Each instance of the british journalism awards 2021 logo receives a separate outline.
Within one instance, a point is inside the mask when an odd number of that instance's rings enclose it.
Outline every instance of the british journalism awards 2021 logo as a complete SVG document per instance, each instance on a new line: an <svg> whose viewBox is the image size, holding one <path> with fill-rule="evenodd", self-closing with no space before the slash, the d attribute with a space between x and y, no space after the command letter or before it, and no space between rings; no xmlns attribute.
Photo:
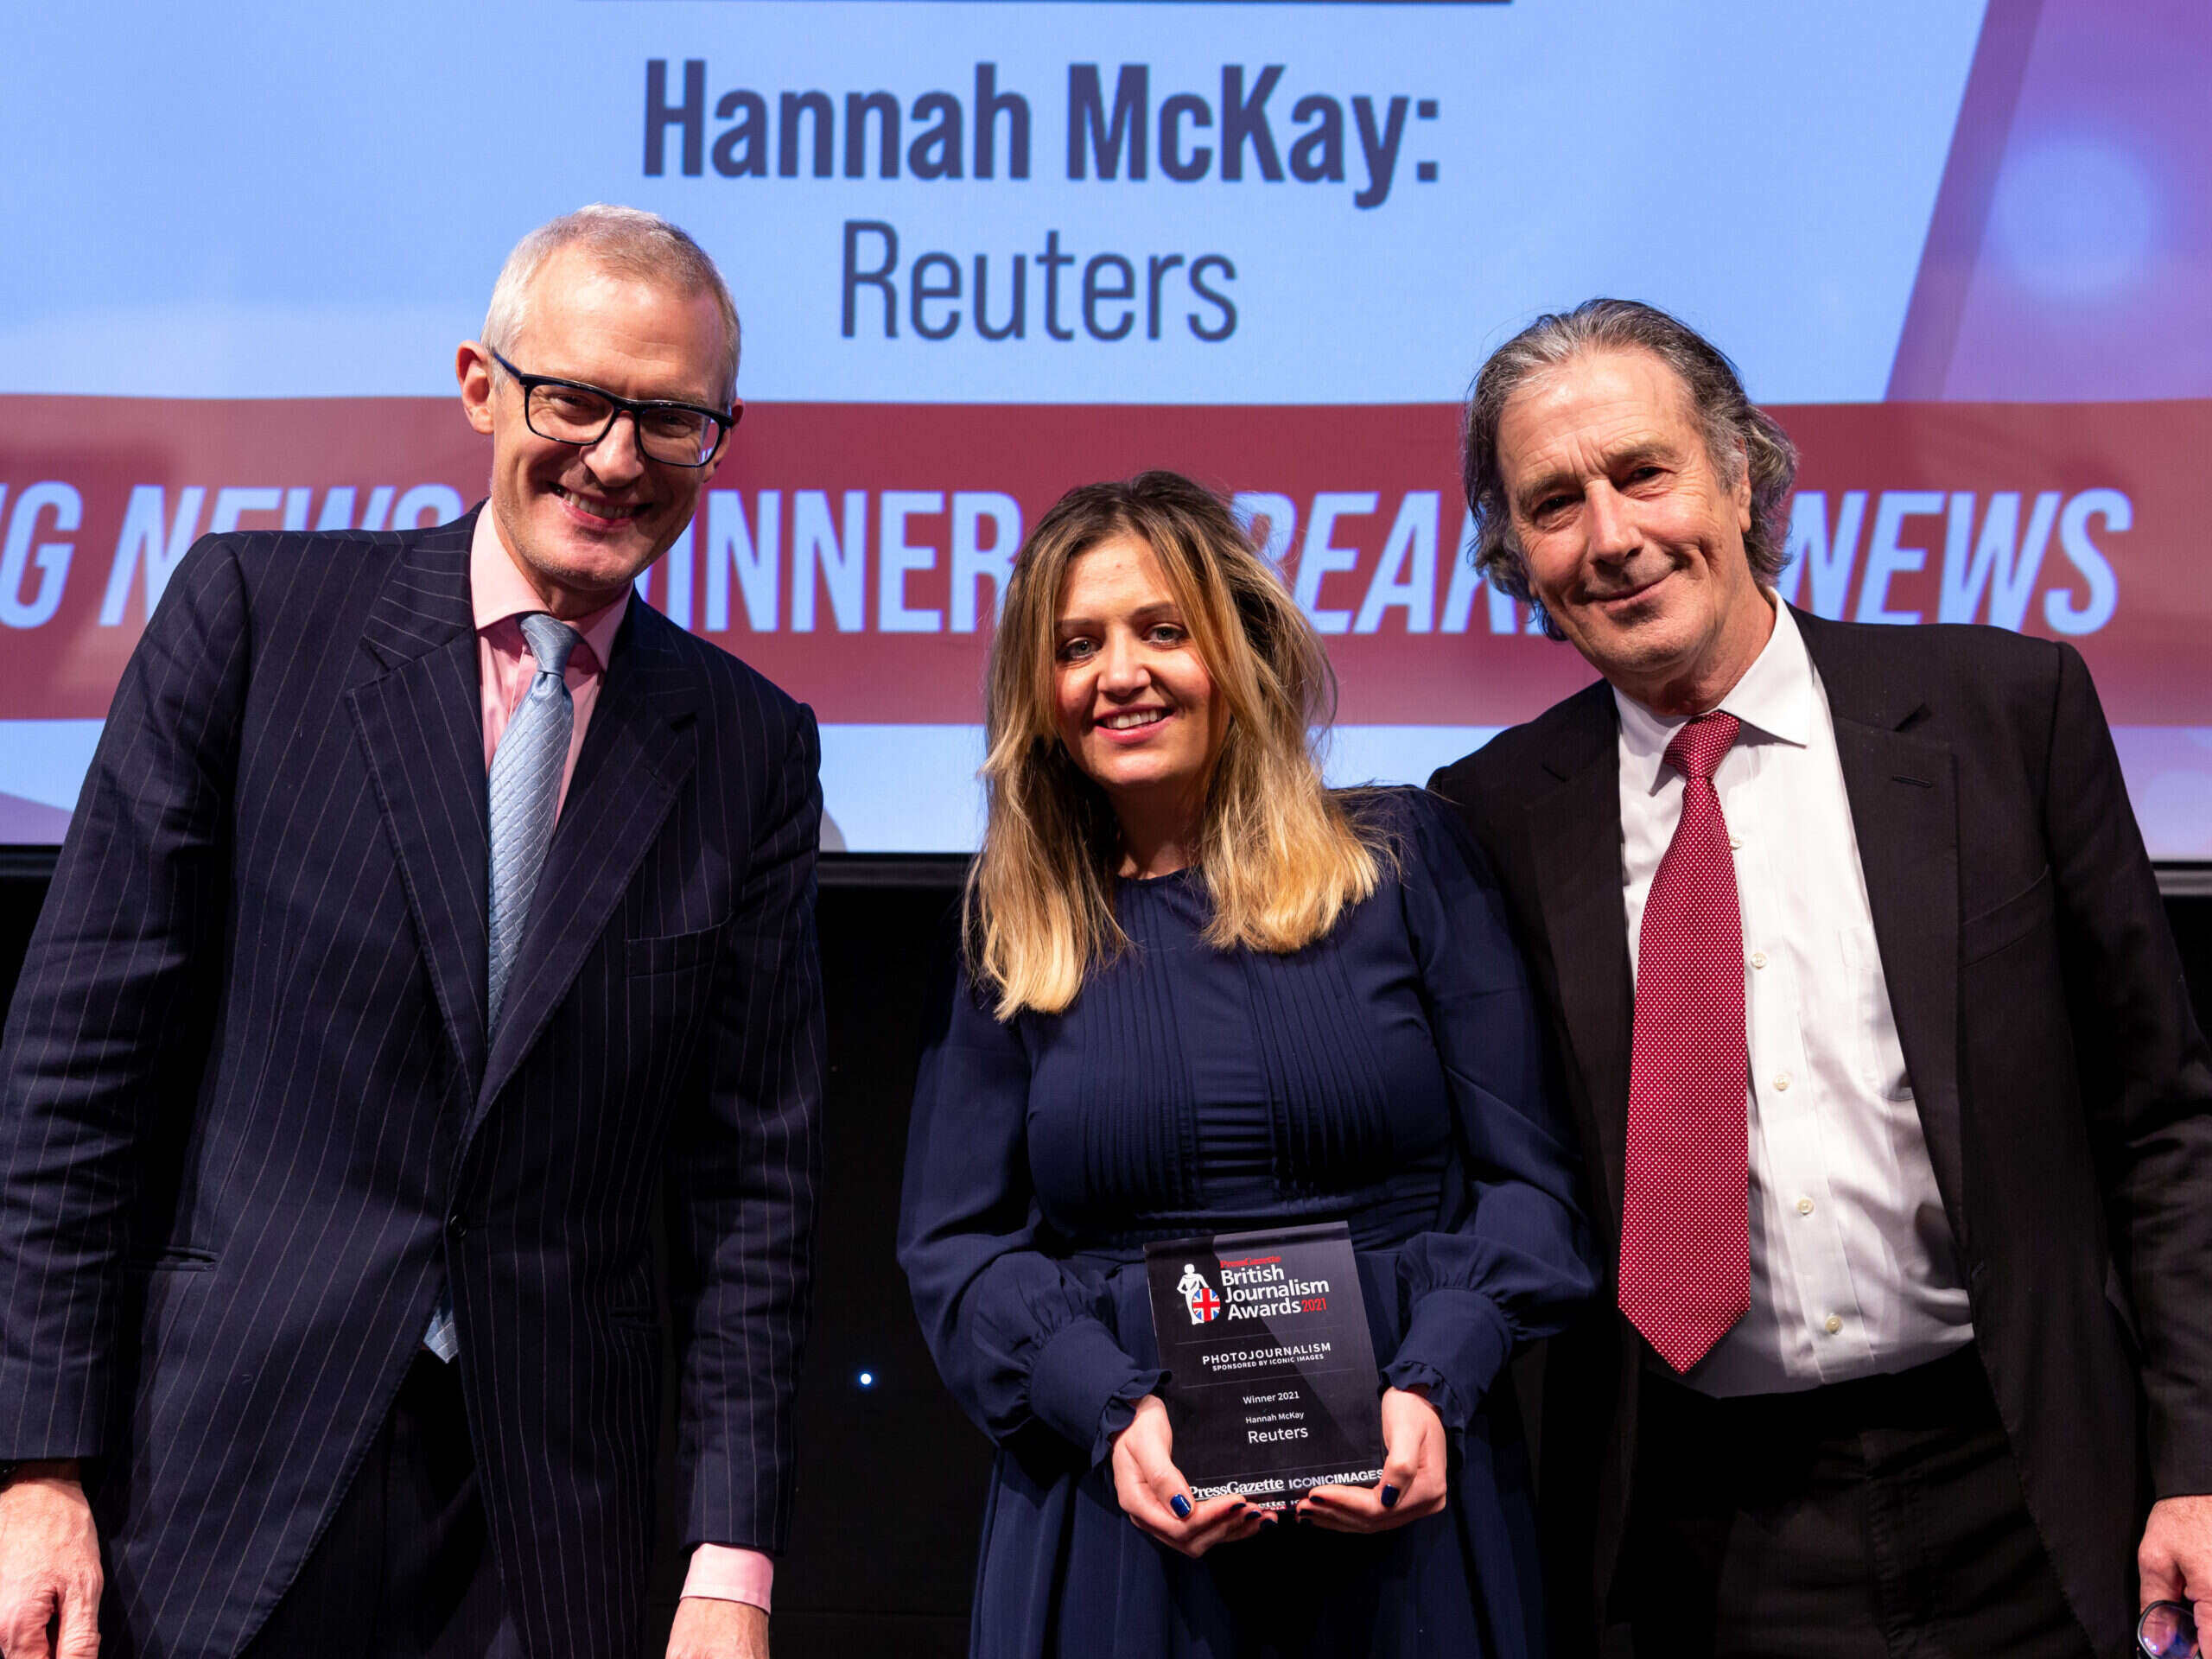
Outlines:
<svg viewBox="0 0 2212 1659"><path fill-rule="evenodd" d="M1331 1287L1328 1280L1294 1278L1286 1274L1280 1255L1222 1262L1219 1273L1225 1292L1220 1294L1193 1263L1186 1262L1174 1289L1183 1300L1192 1325L1205 1325L1225 1316L1229 1319L1260 1318L1281 1319L1326 1311Z"/></svg>

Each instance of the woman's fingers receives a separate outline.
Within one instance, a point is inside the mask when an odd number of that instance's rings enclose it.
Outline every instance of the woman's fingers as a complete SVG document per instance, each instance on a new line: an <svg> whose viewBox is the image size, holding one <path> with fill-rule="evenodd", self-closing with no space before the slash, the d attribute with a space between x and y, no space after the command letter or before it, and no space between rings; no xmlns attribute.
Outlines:
<svg viewBox="0 0 2212 1659"><path fill-rule="evenodd" d="M1155 1509L1166 1509L1176 1494L1168 1489L1161 1476L1172 1468L1172 1438L1163 1407L1156 1396L1147 1395L1136 1403L1132 1421L1116 1436L1109 1459L1118 1502L1130 1516L1153 1518Z"/></svg>
<svg viewBox="0 0 2212 1659"><path fill-rule="evenodd" d="M1389 1389L1382 1399L1382 1414L1386 1446L1384 1472L1376 1491L1377 1505L1401 1523L1441 1510L1446 1496L1446 1439L1440 1418L1421 1390Z"/></svg>
<svg viewBox="0 0 2212 1659"><path fill-rule="evenodd" d="M1185 1529L1186 1536L1173 1546L1195 1558L1219 1544L1236 1541L1254 1535L1265 1523L1262 1511L1238 1497L1224 1496L1202 1503Z"/></svg>
<svg viewBox="0 0 2212 1659"><path fill-rule="evenodd" d="M1197 1510L1173 1465L1163 1459L1149 1459L1123 1446L1117 1446L1114 1459L1116 1494L1122 1509L1137 1523L1156 1532L1179 1528Z"/></svg>
<svg viewBox="0 0 2212 1659"><path fill-rule="evenodd" d="M1156 1396L1147 1395L1138 1402L1132 1422L1116 1440L1113 1458L1117 1499L1132 1518L1158 1529L1190 1522L1198 1506L1172 1457L1173 1437L1165 1408Z"/></svg>
<svg viewBox="0 0 2212 1659"><path fill-rule="evenodd" d="M1138 1528L1166 1546L1196 1559L1219 1544L1249 1538L1268 1523L1262 1512L1236 1497L1224 1496L1195 1505L1188 1520L1155 1510L1127 1510Z"/></svg>
<svg viewBox="0 0 2212 1659"><path fill-rule="evenodd" d="M1297 1519L1331 1530L1350 1532L1376 1531L1389 1516L1379 1505L1377 1488L1325 1486L1310 1489L1296 1508Z"/></svg>
<svg viewBox="0 0 2212 1659"><path fill-rule="evenodd" d="M1225 1495L1200 1503L1172 1458L1173 1440L1165 1409L1155 1395L1139 1402L1134 1420L1116 1439L1110 1463L1117 1501L1135 1526L1166 1546L1195 1558L1219 1543L1248 1537L1267 1523L1257 1511L1237 1497Z"/></svg>
<svg viewBox="0 0 2212 1659"><path fill-rule="evenodd" d="M1329 1530L1366 1534L1391 1529L1437 1513L1446 1506L1446 1490L1441 1478L1430 1482L1416 1475L1411 1486L1401 1490L1401 1496L1387 1507L1382 1502L1383 1483L1371 1488L1330 1487L1313 1489L1298 1508L1298 1519Z"/></svg>
<svg viewBox="0 0 2212 1659"><path fill-rule="evenodd" d="M1160 1541L1195 1559L1217 1544L1249 1536L1264 1523L1251 1505L1235 1495L1224 1495L1201 1502L1195 1499L1179 1468L1166 1461L1144 1484L1152 1503L1138 1524Z"/></svg>
<svg viewBox="0 0 2212 1659"><path fill-rule="evenodd" d="M1389 1529L1440 1511L1447 1497L1446 1445L1443 1427L1435 1412L1418 1393L1393 1389L1384 1393L1382 1411L1386 1451L1381 1479L1372 1487L1328 1486L1312 1489L1298 1507L1299 1518L1329 1530L1366 1533Z"/></svg>
<svg viewBox="0 0 2212 1659"><path fill-rule="evenodd" d="M1198 1506L1181 1473L1170 1459L1160 1457L1143 1473L1147 1490L1180 1522L1191 1522Z"/></svg>
<svg viewBox="0 0 2212 1659"><path fill-rule="evenodd" d="M1382 1476L1374 1492L1378 1509L1400 1523L1439 1510L1444 1504L1446 1489L1446 1435L1433 1411L1422 1402L1415 1408L1419 1415L1401 1414L1397 1433L1390 1434Z"/></svg>

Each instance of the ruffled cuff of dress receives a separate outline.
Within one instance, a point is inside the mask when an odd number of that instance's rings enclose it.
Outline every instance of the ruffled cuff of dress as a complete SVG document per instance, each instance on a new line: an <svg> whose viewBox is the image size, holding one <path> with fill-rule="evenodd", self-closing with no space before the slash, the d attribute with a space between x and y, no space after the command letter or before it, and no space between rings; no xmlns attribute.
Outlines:
<svg viewBox="0 0 2212 1659"><path fill-rule="evenodd" d="M1097 1433L1089 1450L1089 1461L1093 1467L1103 1463L1109 1458L1116 1437L1133 1422L1137 1403L1147 1395L1156 1392L1166 1374L1163 1370L1135 1371L1125 1386L1110 1398L1101 1415Z"/></svg>
<svg viewBox="0 0 2212 1659"><path fill-rule="evenodd" d="M1093 1464L1104 1459L1114 1436L1133 1419L1135 1403L1156 1388L1164 1372L1140 1369L1122 1349L1105 1325L1094 1318L1073 1319L1053 1333L1036 1353L1029 1369L1027 1395L1031 1414L1077 1447L1086 1449Z"/></svg>
<svg viewBox="0 0 2212 1659"><path fill-rule="evenodd" d="M1415 1296L1406 1336L1382 1375L1392 1388L1426 1387L1429 1402L1446 1429L1463 1430L1514 1347L1511 1332L1496 1306L1487 1296L1471 1291L1435 1287Z"/></svg>

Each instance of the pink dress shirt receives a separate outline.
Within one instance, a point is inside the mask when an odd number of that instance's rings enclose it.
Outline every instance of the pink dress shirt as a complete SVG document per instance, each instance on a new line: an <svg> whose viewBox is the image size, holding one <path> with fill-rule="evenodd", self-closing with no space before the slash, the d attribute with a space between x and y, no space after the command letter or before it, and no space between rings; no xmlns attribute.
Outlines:
<svg viewBox="0 0 2212 1659"><path fill-rule="evenodd" d="M487 773L499 740L536 673L537 665L518 619L546 607L507 554L488 505L479 514L472 543L470 573L473 614L479 643L480 698ZM564 802L617 633L631 596L626 590L604 609L571 623L582 639L569 658L563 676L574 704L574 724L556 813ZM704 1542L696 1548L683 1592L685 1596L739 1601L769 1610L773 1561L762 1552Z"/></svg>

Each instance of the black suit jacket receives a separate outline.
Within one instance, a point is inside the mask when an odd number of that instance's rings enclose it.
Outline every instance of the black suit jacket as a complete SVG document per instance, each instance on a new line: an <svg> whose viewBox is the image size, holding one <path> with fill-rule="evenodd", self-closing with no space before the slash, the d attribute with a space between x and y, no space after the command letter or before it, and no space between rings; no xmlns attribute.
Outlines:
<svg viewBox="0 0 2212 1659"><path fill-rule="evenodd" d="M638 1643L651 1546L660 1366L650 1220L667 1201L682 1382L679 1513L684 1537L774 1549L785 1541L791 1493L792 1394L809 1289L822 1028L811 901L819 803L812 716L742 664L633 600L616 643L543 871L501 1027L486 1030L486 783L467 569L473 518L423 533L207 537L181 562L124 673L35 932L0 1052L0 1456L87 1458L108 1565L107 1651L149 1656L237 1654L293 1579L387 1412L448 1277L490 1529L509 1608L532 1656L627 1652Z"/></svg>
<svg viewBox="0 0 2212 1659"><path fill-rule="evenodd" d="M2135 1605L2134 1545L2151 1497L2212 1491L2212 1074L2105 721L2084 665L2073 648L1981 627L1864 627L1796 615L1827 694L1895 1020L1970 1298L1978 1344L2015 1452L2028 1503L2076 1611L2101 1650L2126 1650ZM1608 1274L1605 1305L1616 1302L1632 1011L1621 868L1617 710L1602 681L1436 775L1432 785L1458 804L1497 868L1563 1057ZM1548 1354L1540 1486L1560 1624L1586 1646L1615 1646L1600 1634L1632 1482L1639 1343L1624 1319L1608 1309Z"/></svg>

